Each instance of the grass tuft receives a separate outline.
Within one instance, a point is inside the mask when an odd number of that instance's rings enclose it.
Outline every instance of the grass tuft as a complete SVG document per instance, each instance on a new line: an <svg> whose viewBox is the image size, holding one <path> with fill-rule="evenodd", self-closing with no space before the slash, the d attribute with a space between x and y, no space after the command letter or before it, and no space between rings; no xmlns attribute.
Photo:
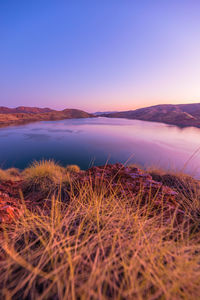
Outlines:
<svg viewBox="0 0 200 300"><path fill-rule="evenodd" d="M0 169L0 181L3 181L11 179L10 178L9 174L4 170Z"/></svg>
<svg viewBox="0 0 200 300"><path fill-rule="evenodd" d="M9 175L13 177L20 177L20 173L19 169L15 168L10 168L6 170Z"/></svg>
<svg viewBox="0 0 200 300"><path fill-rule="evenodd" d="M20 174L19 170L14 168L9 168L11 169L4 170L0 169L0 181L6 181L10 180L15 181L20 180Z"/></svg>
<svg viewBox="0 0 200 300"><path fill-rule="evenodd" d="M54 190L60 185L64 182L68 180L68 175L65 171L65 169L57 164L52 160L43 160L38 162L36 161L28 168L23 171L22 175L23 177L25 182L25 186L31 191L37 191L46 193L47 192Z"/></svg>
<svg viewBox="0 0 200 300"><path fill-rule="evenodd" d="M72 173L79 173L80 171L80 167L77 165L69 165L66 167L66 171Z"/></svg>

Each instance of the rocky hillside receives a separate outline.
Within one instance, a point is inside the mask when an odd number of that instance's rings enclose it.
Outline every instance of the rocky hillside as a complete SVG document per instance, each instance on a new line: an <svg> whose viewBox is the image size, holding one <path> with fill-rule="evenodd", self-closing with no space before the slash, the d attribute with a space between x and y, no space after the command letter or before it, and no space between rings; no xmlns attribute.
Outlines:
<svg viewBox="0 0 200 300"><path fill-rule="evenodd" d="M194 104L188 104L174 105L168 104L170 105L158 105L134 110L119 112L118 113L104 114L105 117L116 118L122 118L142 120L147 121L160 122L179 126L183 127L190 126L200 127L200 103L196 103Z"/></svg>
<svg viewBox="0 0 200 300"><path fill-rule="evenodd" d="M0 114L5 114L22 113L35 113L33 114L41 113L45 113L54 111L56 111L49 108L45 108L31 107L20 106L15 108L10 108L2 106L0 106Z"/></svg>
<svg viewBox="0 0 200 300"><path fill-rule="evenodd" d="M60 111L51 110L47 108L37 108L19 107L15 109L11 109L7 108L3 107L5 108L0 108L0 127L4 127L5 126L22 124L30 122L41 121L45 121L60 120L65 119L82 118L86 118L95 117L95 116L86 112L80 110L74 109L67 109ZM9 112L12 111L12 113Z"/></svg>

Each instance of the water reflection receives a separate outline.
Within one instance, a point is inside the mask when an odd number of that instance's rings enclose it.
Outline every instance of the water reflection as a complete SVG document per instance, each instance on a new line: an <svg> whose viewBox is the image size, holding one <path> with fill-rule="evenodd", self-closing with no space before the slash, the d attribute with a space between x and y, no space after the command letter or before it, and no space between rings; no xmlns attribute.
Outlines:
<svg viewBox="0 0 200 300"><path fill-rule="evenodd" d="M93 119L82 119L66 120L50 122L41 122L28 124L18 127L9 127L0 129L0 165L5 168L13 166L20 168L25 168L33 159L53 158L64 165L69 164L78 164L82 168L88 168L92 161L97 165L105 163L109 159L109 163L120 162L125 163L128 159L130 163L137 163L143 166L156 165L165 168L181 169L193 153L197 150L200 145L200 129L196 128L181 128L174 126L158 123L118 119L97 118ZM185 171L189 173L195 173L200 176L200 151L198 151L186 167Z"/></svg>
<svg viewBox="0 0 200 300"><path fill-rule="evenodd" d="M42 141L46 140L45 141L49 139L50 137L51 139L51 135L45 134L37 134L29 133L25 133L24 136L26 139L32 139L38 141Z"/></svg>

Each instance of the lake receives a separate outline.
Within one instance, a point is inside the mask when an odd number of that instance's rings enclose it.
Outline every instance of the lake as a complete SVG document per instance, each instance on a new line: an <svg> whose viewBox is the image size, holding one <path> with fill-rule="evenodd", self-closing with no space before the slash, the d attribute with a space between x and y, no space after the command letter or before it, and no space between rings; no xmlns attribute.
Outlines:
<svg viewBox="0 0 200 300"><path fill-rule="evenodd" d="M182 129L177 127L160 123L121 119L101 118L63 120L59 121L50 121L31 123L25 125L0 128L0 168L16 167L22 169L26 167L34 160L49 159L53 159L63 165L76 164L85 169L93 165L101 165L107 162L111 163L120 162L129 164L134 163L141 165L142 167L153 166L158 166L165 169L182 170L197 177L200 177L200 149L200 129L191 127Z"/></svg>

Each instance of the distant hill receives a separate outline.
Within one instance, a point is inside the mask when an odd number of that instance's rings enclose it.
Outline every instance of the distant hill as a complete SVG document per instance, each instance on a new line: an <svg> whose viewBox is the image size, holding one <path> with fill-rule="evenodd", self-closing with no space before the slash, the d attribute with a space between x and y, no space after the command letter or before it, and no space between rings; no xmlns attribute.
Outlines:
<svg viewBox="0 0 200 300"><path fill-rule="evenodd" d="M3 114L21 113L34 113L32 114L41 113L45 113L55 111L49 108L44 108L30 107L20 106L15 108L11 108L0 106L0 113Z"/></svg>
<svg viewBox="0 0 200 300"><path fill-rule="evenodd" d="M38 121L49 121L66 119L83 118L88 118L95 117L95 115L90 114L84 111L75 109L65 109L61 111L52 110L48 108L42 108L22 107L14 108L12 109L4 107L0 107L0 127L2 127L10 125L15 125Z"/></svg>
<svg viewBox="0 0 200 300"><path fill-rule="evenodd" d="M142 120L147 121L160 122L168 124L175 125L183 127L190 126L200 127L200 103L196 103L192 104L186 104L174 105L170 104L162 105L158 105L144 108L133 110L107 114L103 114L103 116L111 118L122 118Z"/></svg>
<svg viewBox="0 0 200 300"><path fill-rule="evenodd" d="M104 112L95 112L94 115L99 116L106 114L116 113L119 111L106 111Z"/></svg>

